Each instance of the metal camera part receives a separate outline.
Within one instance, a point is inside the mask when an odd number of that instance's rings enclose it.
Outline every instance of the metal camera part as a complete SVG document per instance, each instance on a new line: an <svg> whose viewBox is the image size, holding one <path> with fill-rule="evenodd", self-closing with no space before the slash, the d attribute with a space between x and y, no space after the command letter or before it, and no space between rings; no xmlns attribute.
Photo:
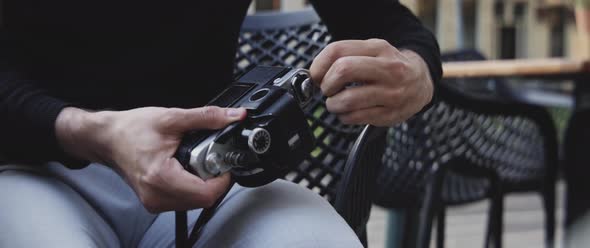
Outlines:
<svg viewBox="0 0 590 248"><path fill-rule="evenodd" d="M232 171L232 173L238 176L250 176L264 171L264 169L260 168L251 168L253 169L245 170L236 170Z"/></svg>
<svg viewBox="0 0 590 248"><path fill-rule="evenodd" d="M249 146L252 151L240 151L229 145L214 142L216 136L212 135L201 143L191 151L189 166L194 171L204 180L218 176L236 167L246 168L250 164L258 162L258 158L254 155L248 154L253 152L257 154L264 154L270 147L270 134L265 129L259 128L252 130L243 130L249 134L247 135Z"/></svg>
<svg viewBox="0 0 590 248"><path fill-rule="evenodd" d="M187 170L206 180L230 171L236 181L242 186L253 187L266 184L281 176L288 169L300 162L313 146L314 139L304 114L303 110L312 100L315 90L308 70L277 67L256 67L239 78L229 87L212 100L209 104L222 107L243 107L249 110L245 121L235 123L222 130L208 132L200 131L192 133L184 138L175 156Z"/></svg>
<svg viewBox="0 0 590 248"><path fill-rule="evenodd" d="M301 91L303 96L305 96L305 99L308 100L312 98L313 97L314 89L313 83L311 80L311 78L306 78L301 84Z"/></svg>
<svg viewBox="0 0 590 248"><path fill-rule="evenodd" d="M204 169L209 173L214 175L218 175L221 174L222 170L221 166L219 165L223 164L223 160L222 155L219 154L214 152L207 155L207 157L205 161L205 165Z"/></svg>
<svg viewBox="0 0 590 248"><path fill-rule="evenodd" d="M269 132L265 129L261 128L256 128L252 130L246 129L242 131L242 135L248 139L247 143L250 149L257 154L263 154L267 152L270 148L271 144L271 136Z"/></svg>
<svg viewBox="0 0 590 248"><path fill-rule="evenodd" d="M300 106L304 107L308 104L313 96L315 89L311 80L311 76L308 70L304 69L293 69L284 75L280 78L278 78L274 81L274 85L288 90L296 97L299 102Z"/></svg>
<svg viewBox="0 0 590 248"><path fill-rule="evenodd" d="M230 146L218 144L213 142L216 136L212 135L195 147L191 152L190 156L189 167L199 175L203 179L207 179L218 176L223 173L228 171L235 165L226 159L225 157L234 150Z"/></svg>
<svg viewBox="0 0 590 248"><path fill-rule="evenodd" d="M210 136L191 150L190 155L190 159L188 165L192 171L193 171L202 178L205 179L214 177L221 173L210 172L205 166L205 162L207 159L208 152L211 145L213 144L214 136ZM218 170L221 171L221 169Z"/></svg>

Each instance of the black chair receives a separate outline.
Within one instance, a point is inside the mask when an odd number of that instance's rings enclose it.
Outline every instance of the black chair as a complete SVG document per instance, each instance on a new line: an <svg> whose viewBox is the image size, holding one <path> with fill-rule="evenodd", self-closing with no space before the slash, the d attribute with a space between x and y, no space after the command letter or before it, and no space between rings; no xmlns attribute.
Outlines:
<svg viewBox="0 0 590 248"><path fill-rule="evenodd" d="M544 108L525 102L502 80L492 78L444 80L438 87L437 101L431 109L389 130L382 168L378 175L375 202L387 208L407 209L406 230L410 230L403 238L403 247L429 247L433 220L437 219L437 247L444 247L445 207L487 199L491 199L486 239L483 244L487 247L502 247L503 199L507 193L531 191L540 193L543 199L546 221L546 246L553 247L555 228L555 187L558 159L557 137L552 118ZM473 50L443 55L443 61L482 60L483 56Z"/></svg>
<svg viewBox="0 0 590 248"><path fill-rule="evenodd" d="M590 105L587 104L590 88L588 84L590 77L582 75L577 78L576 103L576 107L572 114L568 123L567 130L564 141L565 161L563 168L565 179L567 186L566 192L565 229L566 237L570 238L572 232L579 221L584 220L586 215L590 212L590 200L587 195L590 189L590 182L587 178L590 168L588 165L588 147L590 147L590 132L588 128L590 124Z"/></svg>
<svg viewBox="0 0 590 248"><path fill-rule="evenodd" d="M380 159L384 148L385 129L371 126L354 126L342 124L337 117L326 110L323 98L318 92L309 108L305 110L309 123L312 128L317 141L316 147L303 163L285 177L287 179L305 186L328 199L366 245L366 226L369 216L377 168L381 163ZM330 42L331 37L312 8L301 11L285 13L272 12L247 16L241 30L235 68L237 76L256 65L287 66L304 68L310 66L315 55Z"/></svg>

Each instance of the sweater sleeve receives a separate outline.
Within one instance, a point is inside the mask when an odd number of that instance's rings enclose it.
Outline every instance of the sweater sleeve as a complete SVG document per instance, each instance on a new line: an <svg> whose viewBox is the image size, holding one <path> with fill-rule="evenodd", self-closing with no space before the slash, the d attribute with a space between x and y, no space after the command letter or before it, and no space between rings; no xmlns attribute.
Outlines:
<svg viewBox="0 0 590 248"><path fill-rule="evenodd" d="M435 91L434 98L436 98L436 90L442 76L442 68L440 58L440 50L437 42L433 34L404 6L396 0L311 0L312 4L326 25L335 40L380 38L386 40L398 49L408 49L413 51L420 55L427 64L434 86ZM429 108L434 100L430 104L425 107L423 111Z"/></svg>
<svg viewBox="0 0 590 248"><path fill-rule="evenodd" d="M0 30L0 163L24 163L34 165L40 165L50 161L58 161L71 168L79 168L84 166L86 162L75 159L66 154L58 143L55 133L55 121L61 110L71 104L56 98L52 97L45 88L43 82L36 82L28 79L26 70L27 57L16 36L3 26Z"/></svg>

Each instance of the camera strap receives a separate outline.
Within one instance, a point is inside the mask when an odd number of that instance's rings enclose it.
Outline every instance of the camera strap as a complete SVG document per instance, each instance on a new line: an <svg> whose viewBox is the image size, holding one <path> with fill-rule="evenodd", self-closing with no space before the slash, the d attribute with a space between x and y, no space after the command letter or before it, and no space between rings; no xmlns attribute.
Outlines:
<svg viewBox="0 0 590 248"><path fill-rule="evenodd" d="M227 191L218 199L212 207L203 209L196 222L189 236L186 235L188 234L187 227L187 211L175 211L176 233L176 244L175 244L177 248L189 248L193 246L198 240L201 234L201 231L204 226L214 215L218 207L234 185L235 181L232 179L229 186Z"/></svg>

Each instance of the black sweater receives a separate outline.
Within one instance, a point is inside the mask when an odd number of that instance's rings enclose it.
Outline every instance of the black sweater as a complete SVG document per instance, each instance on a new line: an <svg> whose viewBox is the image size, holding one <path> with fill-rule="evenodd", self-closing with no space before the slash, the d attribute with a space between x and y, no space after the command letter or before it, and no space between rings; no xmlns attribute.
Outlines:
<svg viewBox="0 0 590 248"><path fill-rule="evenodd" d="M56 140L54 129L56 117L65 106L74 106L87 109L108 109L121 110L144 106L195 107L203 105L231 81L238 33L250 0L173 0L169 1L109 0L80 1L76 0L4 0L1 7L0 52L0 156L6 161L42 164L47 161L59 161L70 167L81 167L81 163L74 163L60 148ZM311 2L335 39L354 39L383 38L399 48L411 49L419 54L427 63L434 82L438 82L442 74L438 46L434 38L407 9L394 0L316 0Z"/></svg>

